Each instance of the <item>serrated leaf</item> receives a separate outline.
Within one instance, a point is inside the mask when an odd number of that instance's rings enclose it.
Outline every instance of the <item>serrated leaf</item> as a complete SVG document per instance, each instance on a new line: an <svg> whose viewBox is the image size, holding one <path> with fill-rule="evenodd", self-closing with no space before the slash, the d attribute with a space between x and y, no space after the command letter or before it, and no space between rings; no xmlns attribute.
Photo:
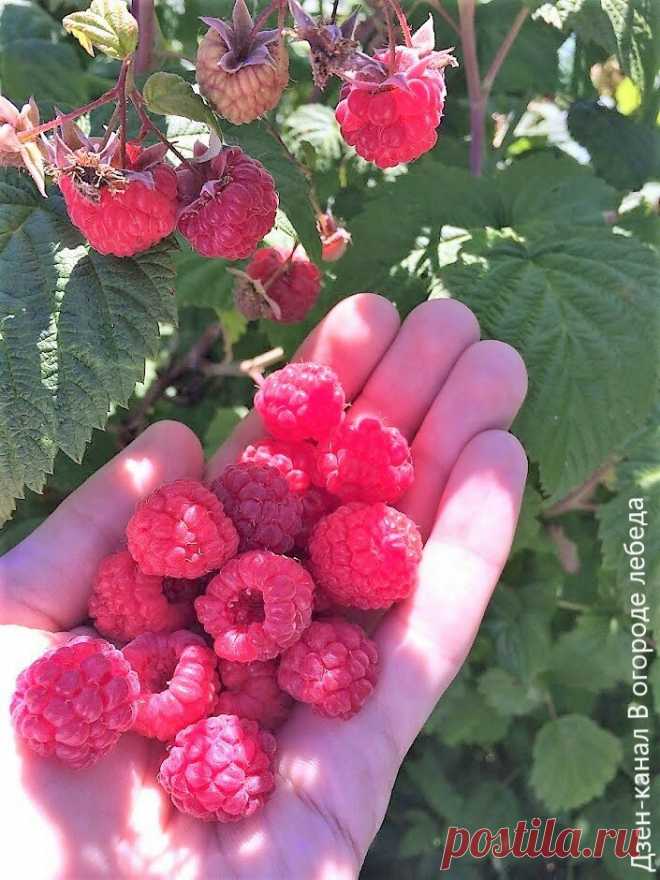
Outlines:
<svg viewBox="0 0 660 880"><path fill-rule="evenodd" d="M605 230L539 224L521 228L515 233L476 232L470 243L464 243L458 261L439 270L447 291L473 308L486 335L509 342L521 352L531 377L529 393L515 427L533 459L538 461L543 490L555 500L583 482L646 418L653 403L658 365L658 262L653 251L634 240Z"/></svg>
<svg viewBox="0 0 660 880"><path fill-rule="evenodd" d="M93 0L88 9L70 14L64 17L62 23L65 29L75 37L89 54L93 56L95 47L110 58L121 60L128 58L136 50L138 39L138 23L129 11L125 0Z"/></svg>
<svg viewBox="0 0 660 880"><path fill-rule="evenodd" d="M221 134L219 124L214 114L200 95L195 92L192 85L181 77L172 73L158 72L151 75L145 84L143 91L143 97L150 111L160 115L172 115L203 123Z"/></svg>
<svg viewBox="0 0 660 880"><path fill-rule="evenodd" d="M0 51L0 80L2 84L2 93L20 107L33 95L37 100L42 116L49 117L55 105L65 110L84 104L90 97L87 80L84 75L73 46L36 38L27 38L14 41Z"/></svg>
<svg viewBox="0 0 660 880"><path fill-rule="evenodd" d="M89 249L69 222L61 199L55 192L45 201L25 177L6 170L0 171L0 383L4 389L0 403L0 520L11 514L14 498L22 497L23 484L39 492L59 447L74 460L80 460L94 427L103 427L111 404L126 404L143 372L145 356L156 354L158 339L158 322L176 319L173 285L172 244L165 242L148 252L131 259L106 258Z"/></svg>
<svg viewBox="0 0 660 880"><path fill-rule="evenodd" d="M345 146L332 108L319 103L308 103L300 106L287 116L283 133L288 146L299 159L306 161L307 146L312 148L314 167L323 170L328 168L341 157Z"/></svg>
<svg viewBox="0 0 660 880"><path fill-rule="evenodd" d="M502 739L506 734L510 719L490 707L474 687L465 683L462 679L457 679L446 691L428 722L429 730L435 731L443 743L452 746L465 744L482 745L490 745Z"/></svg>
<svg viewBox="0 0 660 880"><path fill-rule="evenodd" d="M28 0L0 0L0 49L4 50L14 42L28 38L38 38L50 41L56 40L61 34L60 24L44 9L35 2Z"/></svg>
<svg viewBox="0 0 660 880"><path fill-rule="evenodd" d="M193 306L199 308L211 308L218 312L232 308L233 304L233 288L235 277L227 270L228 262L219 259L209 260L190 250L181 250L175 257L177 284L176 285L176 295L179 306Z"/></svg>
<svg viewBox="0 0 660 880"><path fill-rule="evenodd" d="M622 190L638 190L649 180L660 175L660 137L655 130L595 101L579 101L570 107L567 119L569 132L574 139L588 150L596 172L610 184Z"/></svg>
<svg viewBox="0 0 660 880"><path fill-rule="evenodd" d="M602 794L606 786L614 777L624 754L619 739L584 715L572 714L546 723L537 734L534 745L532 770L530 782L535 793L551 813L579 807Z"/></svg>
<svg viewBox="0 0 660 880"><path fill-rule="evenodd" d="M601 0L602 6L611 23L616 39L619 61L624 72L628 74L644 94L652 91L659 64L660 48L658 37L660 26L660 5L654 0Z"/></svg>
<svg viewBox="0 0 660 880"><path fill-rule="evenodd" d="M501 783L492 780L488 780L483 782L473 794L464 800L463 807L460 811L449 818L452 824L474 830L485 827L496 830L502 827L513 828L522 816L522 810L520 802L511 789L503 787Z"/></svg>
<svg viewBox="0 0 660 880"><path fill-rule="evenodd" d="M609 689L620 683L627 681L630 675L630 635L624 631L619 622L603 614L590 613L582 616L572 630L562 633L552 648L549 671L554 684L582 689L596 693Z"/></svg>
<svg viewBox="0 0 660 880"><path fill-rule="evenodd" d="M497 667L492 667L484 672L479 679L477 688L489 706L504 715L509 716L525 715L532 711L541 701L541 695L538 689L520 682L505 670Z"/></svg>
<svg viewBox="0 0 660 880"><path fill-rule="evenodd" d="M428 805L439 817L449 820L454 819L463 806L463 797L446 779L441 765L433 751L426 749L420 759L406 761L405 770L413 786L421 794Z"/></svg>

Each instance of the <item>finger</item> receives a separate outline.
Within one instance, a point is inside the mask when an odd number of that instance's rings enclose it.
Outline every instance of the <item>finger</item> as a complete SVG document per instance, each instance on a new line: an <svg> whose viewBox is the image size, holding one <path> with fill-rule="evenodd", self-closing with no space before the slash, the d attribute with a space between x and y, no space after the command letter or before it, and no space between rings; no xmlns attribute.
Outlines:
<svg viewBox="0 0 660 880"><path fill-rule="evenodd" d="M475 317L467 307L455 300L446 299L425 302L412 311L405 321L398 336L369 379L350 413L351 420L366 414L381 417L389 424L397 427L409 440L413 437L431 404L450 373L452 367L463 351L479 340L479 327Z"/></svg>
<svg viewBox="0 0 660 880"><path fill-rule="evenodd" d="M489 429L509 429L524 399L528 387L525 365L519 354L509 344L493 341L482 341L466 349L456 363L449 377L430 408L411 446L416 476L414 484L399 505L418 525L426 538L435 517L438 502L452 470L462 451L472 438Z"/></svg>
<svg viewBox="0 0 660 880"><path fill-rule="evenodd" d="M181 478L200 478L203 458L199 441L187 427L177 422L163 421L153 425L63 502L47 521L15 548L0 559L0 622L21 624L46 629L67 629L84 620L93 575L100 560L122 544L126 524L138 501L162 483Z"/></svg>
<svg viewBox="0 0 660 880"><path fill-rule="evenodd" d="M378 295L370 293L360 293L345 299L332 309L326 317L306 339L294 357L296 361L314 361L331 366L337 374L349 401L355 398L395 338L399 329L399 319L397 311L390 301ZM253 411L237 428L229 439L208 463L206 478L212 480L230 463L236 460L244 446L264 435L264 428L258 415Z"/></svg>

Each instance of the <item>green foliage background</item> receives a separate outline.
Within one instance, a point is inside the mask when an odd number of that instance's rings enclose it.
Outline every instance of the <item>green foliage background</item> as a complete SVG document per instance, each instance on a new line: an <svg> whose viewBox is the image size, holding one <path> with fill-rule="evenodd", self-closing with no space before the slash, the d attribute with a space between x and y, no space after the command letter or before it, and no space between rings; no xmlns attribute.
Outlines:
<svg viewBox="0 0 660 880"><path fill-rule="evenodd" d="M363 878L435 878L447 824L498 827L531 816L558 815L563 825L630 827L633 812L630 667L629 585L621 546L626 537L628 497L644 496L649 514L647 570L654 639L660 628L660 410L658 403L658 141L660 5L652 0L558 0L535 3L495 83L489 102L489 149L483 177L473 178L467 168L468 101L463 69L449 70L446 115L436 149L402 173L382 173L356 158L340 140L332 112L337 91L314 92L303 47L291 45L292 82L277 113L263 123L222 129L227 140L241 144L277 177L283 212L276 235L297 234L313 259L320 257L309 185L323 206L331 198L355 242L341 262L326 266L321 302L304 325L247 324L232 308L232 278L221 261L206 261L170 242L135 260L113 260L91 253L68 223L56 193L43 203L26 177L0 171L0 518L0 554L29 533L78 485L151 421L172 417L190 424L211 454L245 412L251 398L251 381L193 363L186 354L211 327L210 364L248 359L281 344L289 354L314 322L345 295L363 289L382 291L405 314L428 297L456 297L476 311L484 336L502 339L519 348L529 368L531 393L514 427L529 452L531 474L515 548L466 667L433 714L399 775L388 816L363 868ZM45 115L77 106L110 88L118 65L100 57L91 60L61 29L59 18L87 4L0 0L0 92L19 103L34 93ZM160 68L190 79L201 15L226 15L228 0L158 3ZM519 0L493 0L477 5L476 24L481 67L485 70L523 3ZM470 862L460 861L451 875L460 878L539 877L545 868L537 862ZM633 877L626 864L607 857L603 863L554 863L551 877ZM407 3L415 26L433 12L439 45L455 44L456 35L430 5ZM169 134L190 147L200 126L179 117L160 117ZM651 728L660 710L660 662L652 661ZM653 778L654 849L660 853L660 775ZM377 40L383 25L368 4L362 36ZM107 117L98 111L88 122L97 129ZM456 18L456 2L442 4Z"/></svg>

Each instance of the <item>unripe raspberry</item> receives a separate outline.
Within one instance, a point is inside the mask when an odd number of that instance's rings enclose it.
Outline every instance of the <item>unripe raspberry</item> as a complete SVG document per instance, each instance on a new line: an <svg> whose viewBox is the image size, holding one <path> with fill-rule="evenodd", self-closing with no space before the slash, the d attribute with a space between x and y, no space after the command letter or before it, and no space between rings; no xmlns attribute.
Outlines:
<svg viewBox="0 0 660 880"><path fill-rule="evenodd" d="M433 48L434 41L432 19L414 34L412 47L397 46L393 55L388 48L377 52L372 60L361 64L351 83L344 83L336 113L342 135L348 144L354 147L358 155L383 169L410 162L432 149L437 139L436 130L442 118L446 89L444 79L444 67L457 64L450 52L436 52Z"/></svg>
<svg viewBox="0 0 660 880"><path fill-rule="evenodd" d="M86 637L74 638L63 646L50 650L20 673L10 707L12 721L17 733L30 748L42 757L54 757L76 769L91 766L110 751L117 743L122 733L130 729L136 716L136 704L140 689L138 677L122 654L105 640Z"/></svg>
<svg viewBox="0 0 660 880"><path fill-rule="evenodd" d="M322 260L326 262L335 262L341 259L345 253L351 241L351 234L343 227L338 225L332 214L329 210L328 213L320 215L317 222L322 245Z"/></svg>
<svg viewBox="0 0 660 880"><path fill-rule="evenodd" d="M196 171L182 164L177 169L180 200L184 206L179 215L178 229L196 251L204 256L236 260L251 256L260 241L273 227L277 211L278 199L273 179L261 163L250 157L237 147L223 147L219 143L208 149L199 143L195 148L196 159L192 160Z"/></svg>
<svg viewBox="0 0 660 880"><path fill-rule="evenodd" d="M274 436L283 440L296 441L308 439L320 440L341 422L346 401L343 389L334 371L327 366L313 362L298 362L290 364L268 376L254 398L255 407L262 419L267 430Z"/></svg>
<svg viewBox="0 0 660 880"><path fill-rule="evenodd" d="M288 81L289 58L279 29L254 32L252 20L244 0L235 0L232 25L217 18L201 18L210 28L200 44L197 56L197 79L201 92L219 114L234 124L251 122L276 106Z"/></svg>
<svg viewBox="0 0 660 880"><path fill-rule="evenodd" d="M239 311L250 320L264 318L283 323L293 323L303 320L315 303L320 292L321 278L319 269L307 257L303 249L299 247L291 254L280 248L266 248L258 250L245 271L238 276L234 289L235 302Z"/></svg>

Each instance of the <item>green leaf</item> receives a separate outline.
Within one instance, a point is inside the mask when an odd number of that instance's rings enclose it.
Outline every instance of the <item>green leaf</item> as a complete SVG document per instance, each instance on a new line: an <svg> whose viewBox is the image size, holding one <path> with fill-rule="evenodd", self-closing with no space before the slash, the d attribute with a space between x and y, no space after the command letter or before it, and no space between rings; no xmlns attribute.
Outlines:
<svg viewBox="0 0 660 880"><path fill-rule="evenodd" d="M31 0L0 0L0 49L4 50L14 42L28 38L40 38L51 42L57 39L61 33L59 24L47 11Z"/></svg>
<svg viewBox="0 0 660 880"><path fill-rule="evenodd" d="M399 854L402 858L411 858L431 851L440 845L439 832L436 819L420 810L412 810L407 813L407 818L410 823L400 838L398 850Z"/></svg>
<svg viewBox="0 0 660 880"><path fill-rule="evenodd" d="M515 716L528 714L541 702L541 694L535 687L526 685L516 679L505 670L497 667L492 667L484 672L478 682L478 690L488 704L495 710L506 716Z"/></svg>
<svg viewBox="0 0 660 880"><path fill-rule="evenodd" d="M611 688L620 683L627 681L630 675L630 635L624 631L619 622L603 614L590 613L582 615L573 630L561 634L557 642L553 645L549 670L554 684L582 689L597 693Z"/></svg>
<svg viewBox="0 0 660 880"><path fill-rule="evenodd" d="M79 462L94 427L102 427L112 404L125 405L143 374L145 357L157 354L158 322L176 318L173 290L172 244L166 242L146 253L131 259L106 258L89 249L69 222L61 198L54 192L44 201L28 179L12 171L0 171L0 384L3 388L0 411L0 520L7 518L13 508L13 498L22 497L23 485L40 492L59 448Z"/></svg>
<svg viewBox="0 0 660 880"><path fill-rule="evenodd" d="M449 818L452 824L467 828L473 831L484 827L495 830L502 827L513 828L521 818L522 814L521 804L514 793L500 783L492 780L488 780L483 782L473 794L465 799L461 810Z"/></svg>
<svg viewBox="0 0 660 880"><path fill-rule="evenodd" d="M579 807L602 794L606 786L614 777L622 759L623 752L620 740L585 716L574 713L546 723L537 734L534 745L532 770L530 782L535 793L551 813Z"/></svg>
<svg viewBox="0 0 660 880"><path fill-rule="evenodd" d="M428 722L429 730L436 732L443 743L452 746L467 744L490 745L504 738L506 734L510 719L492 708L475 688L458 678L447 690Z"/></svg>
<svg viewBox="0 0 660 880"><path fill-rule="evenodd" d="M631 586L629 557L623 550L623 545L630 542L630 527L639 524L629 521L629 514L636 512L629 504L630 498L643 498L646 511L647 526L644 537L645 549L644 554L647 582L651 582L660 575L660 530L656 527L660 519L660 405L658 405L647 425L632 437L623 450L624 460L616 467L615 497L598 509L599 533L603 547L603 566L616 572L621 588Z"/></svg>
<svg viewBox="0 0 660 880"><path fill-rule="evenodd" d="M513 554L524 549L537 549L541 541L541 525L539 519L541 512L543 500L540 494L529 482L525 487L521 509L511 553Z"/></svg>
<svg viewBox="0 0 660 880"><path fill-rule="evenodd" d="M192 85L181 77L175 74L163 72L159 72L151 75L145 84L143 91L143 97L149 109L156 114L177 116L206 124L221 135L220 127L214 114L200 95L195 92Z"/></svg>
<svg viewBox="0 0 660 880"><path fill-rule="evenodd" d="M486 627L494 635L497 658L500 665L513 676L527 684L532 684L537 675L547 667L550 642L549 615L544 611L514 608L501 611L504 593L500 590L496 595L493 605L493 614L489 617Z"/></svg>
<svg viewBox="0 0 660 880"><path fill-rule="evenodd" d="M93 0L88 9L70 14L64 17L62 23L65 29L75 37L90 55L94 56L94 48L98 49L110 58L121 60L128 58L136 49L138 40L138 23L130 12L124 0Z"/></svg>
<svg viewBox="0 0 660 880"><path fill-rule="evenodd" d="M321 244L316 225L316 216L310 200L310 188L308 179L303 171L264 121L238 126L223 124L225 141L239 145L254 158L258 159L274 177L280 197L280 205L295 229L311 261L319 262L321 254Z"/></svg>
<svg viewBox="0 0 660 880"><path fill-rule="evenodd" d="M304 160L311 146L314 159L314 167L324 170L330 168L343 155L344 143L332 108L319 103L310 103L301 105L286 117L283 136L289 147L299 160Z"/></svg>
<svg viewBox="0 0 660 880"><path fill-rule="evenodd" d="M442 819L453 820L463 808L463 797L446 779L442 766L433 751L426 749L418 760L407 761L405 765L405 771L415 789L420 793L430 808Z"/></svg>
<svg viewBox="0 0 660 880"><path fill-rule="evenodd" d="M90 97L87 83L73 46L36 38L14 40L0 52L0 78L3 94L19 106L25 103L32 94L38 102L42 116L46 118L53 112L54 105L67 110L85 103Z"/></svg>
<svg viewBox="0 0 660 880"><path fill-rule="evenodd" d="M547 9L542 9L542 14L547 21L563 29L564 33L570 33L574 31L583 42L587 43L591 42L602 48L610 55L616 53L616 42L611 23L602 8L600 0L556 0L551 4L544 4Z"/></svg>
<svg viewBox="0 0 660 880"><path fill-rule="evenodd" d="M33 516L19 519L15 522L8 522L0 532L0 557L6 553L26 537L45 520L45 515L43 516Z"/></svg>
<svg viewBox="0 0 660 880"><path fill-rule="evenodd" d="M660 66L660 48L658 37L660 30L660 5L654 0L601 0L602 6L610 21L616 38L618 58L622 68L633 80L640 89L643 96L652 92L657 71Z"/></svg>
<svg viewBox="0 0 660 880"><path fill-rule="evenodd" d="M486 335L509 342L520 351L527 365L530 379L529 394L515 427L532 458L538 461L542 488L555 500L582 482L645 420L653 403L658 365L657 259L652 250L631 239L607 230L535 223L512 232L477 231L463 246L456 262L439 270L447 291L473 308Z"/></svg>
<svg viewBox="0 0 660 880"><path fill-rule="evenodd" d="M596 172L610 184L622 190L638 190L650 179L660 174L660 137L657 131L597 102L581 101L573 104L569 111L567 121L570 134L580 144L588 150Z"/></svg>
<svg viewBox="0 0 660 880"><path fill-rule="evenodd" d="M228 262L219 259L209 260L190 250L181 250L175 257L177 282L176 287L177 301L180 307L189 306L214 309L218 313L233 307L233 288L235 277L227 270Z"/></svg>

